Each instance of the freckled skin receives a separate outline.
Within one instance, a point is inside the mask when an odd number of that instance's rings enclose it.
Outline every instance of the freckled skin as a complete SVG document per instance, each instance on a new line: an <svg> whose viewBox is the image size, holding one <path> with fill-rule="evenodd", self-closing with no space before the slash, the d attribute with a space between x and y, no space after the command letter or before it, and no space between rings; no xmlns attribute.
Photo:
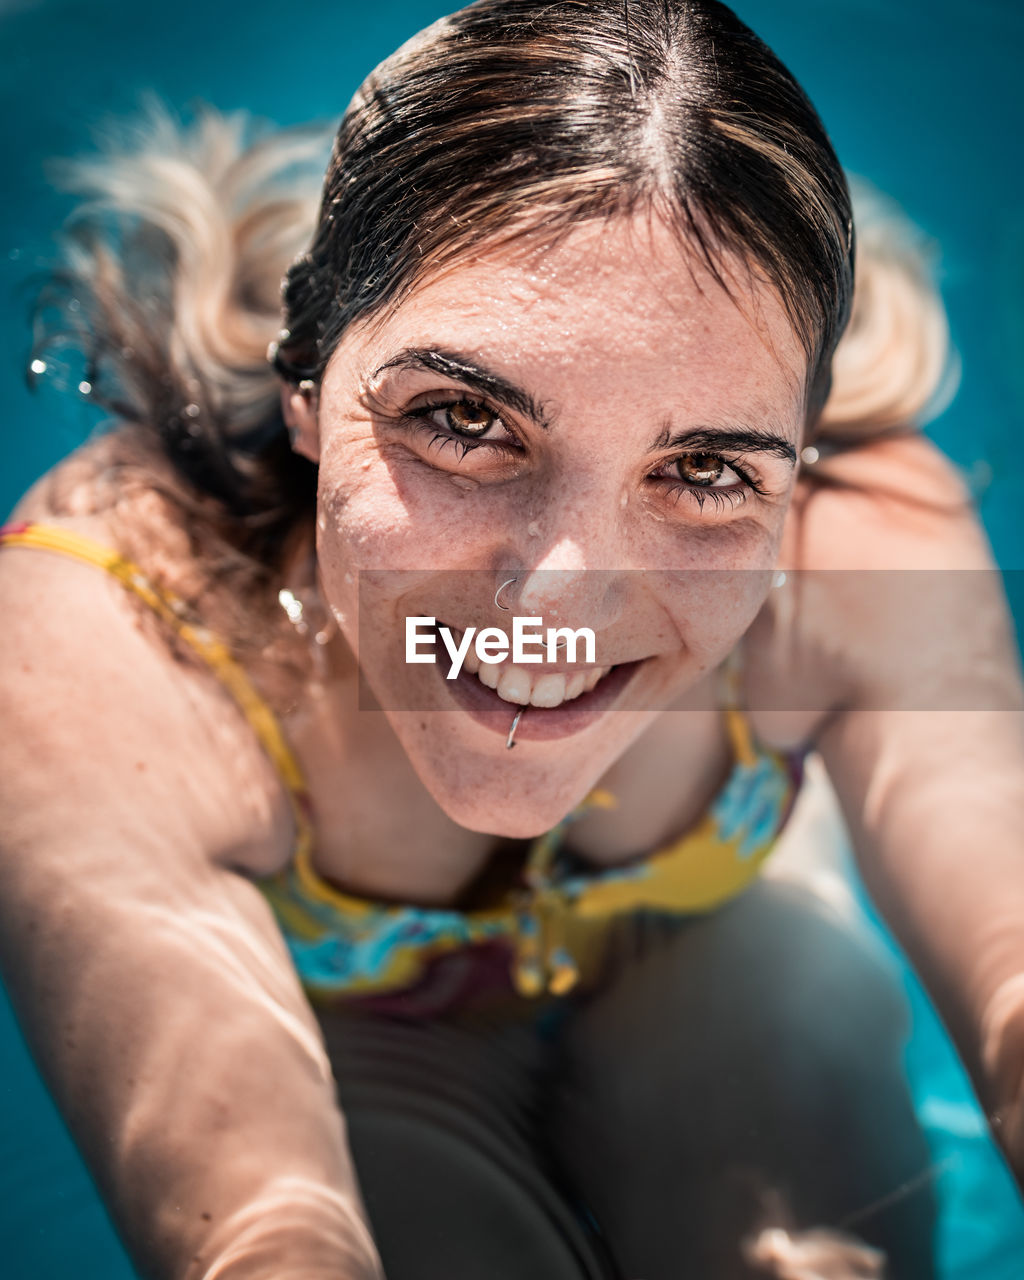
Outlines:
<svg viewBox="0 0 1024 1280"><path fill-rule="evenodd" d="M285 414L298 431L298 449L319 463L318 554L323 591L416 773L448 817L471 830L514 836L534 835L562 817L669 703L721 660L749 625L768 591L795 473L788 460L759 453L742 458L766 492L720 506L668 490L681 449L650 451L670 421L673 432L714 424L771 425L798 449L805 415L806 358L779 301L766 288L754 296L738 270L732 298L682 249L667 227L644 220L580 225L553 250L538 238L477 253L418 286L395 311L349 329L328 363L316 406L286 388ZM405 616L430 614L454 625L501 625L492 595L503 578L515 574L515 613L595 628L601 664L648 658L629 689L628 710L612 711L570 738L506 751L503 737L456 710L430 668L404 664ZM547 431L503 404L486 404L501 417L486 438L518 444L514 452L479 447L466 454L430 443L444 412L432 412L430 430L402 429L396 417L434 401L484 398L461 381L420 369L375 370L409 346L457 352L524 389L543 408Z"/></svg>

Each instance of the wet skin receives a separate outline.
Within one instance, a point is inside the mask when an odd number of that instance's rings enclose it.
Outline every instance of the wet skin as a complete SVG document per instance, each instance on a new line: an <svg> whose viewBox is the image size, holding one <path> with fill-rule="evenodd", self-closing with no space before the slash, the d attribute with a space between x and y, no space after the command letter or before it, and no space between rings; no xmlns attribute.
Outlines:
<svg viewBox="0 0 1024 1280"><path fill-rule="evenodd" d="M285 390L285 409L301 451L319 463L317 552L323 591L409 762L440 808L464 828L512 836L531 836L559 821L667 705L719 663L754 618L768 590L793 487L805 411L806 356L778 299L731 264L731 297L658 222L640 218L579 226L553 249L538 237L480 253L421 283L396 309L349 329L331 357L316 400ZM516 752L506 752L505 739L515 709L470 715L435 667L404 662L405 618L431 615L456 628L501 624L493 592L514 574L514 613L596 630L599 665L637 663L616 694L590 717L529 709ZM529 733L545 717L563 717L566 731Z"/></svg>

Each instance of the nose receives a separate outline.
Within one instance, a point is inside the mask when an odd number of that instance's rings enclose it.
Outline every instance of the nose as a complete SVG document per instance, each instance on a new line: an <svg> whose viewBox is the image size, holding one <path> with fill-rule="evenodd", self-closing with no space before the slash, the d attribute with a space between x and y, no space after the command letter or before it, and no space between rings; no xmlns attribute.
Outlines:
<svg viewBox="0 0 1024 1280"><path fill-rule="evenodd" d="M551 542L545 551L531 564L518 570L511 598L516 613L522 616L539 616L546 625L586 626L598 631L608 628L621 614L627 592L626 575L621 571L596 566L600 563L578 540L567 535Z"/></svg>

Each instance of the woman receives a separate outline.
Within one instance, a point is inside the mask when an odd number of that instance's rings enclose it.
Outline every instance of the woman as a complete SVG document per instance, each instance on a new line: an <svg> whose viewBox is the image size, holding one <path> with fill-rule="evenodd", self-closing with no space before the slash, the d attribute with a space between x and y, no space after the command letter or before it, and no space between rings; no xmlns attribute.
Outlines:
<svg viewBox="0 0 1024 1280"><path fill-rule="evenodd" d="M1019 669L990 557L955 474L910 424L938 380L941 320L910 267L869 258L849 328L855 238L844 177L814 110L776 58L722 5L484 0L425 30L371 74L341 122L311 240L307 201L286 185L311 140L290 134L244 149L240 122L207 116L190 140L157 115L147 143L76 175L130 220L120 240L85 206L64 280L93 363L87 384L120 424L43 478L11 513L0 572L9 678L4 682L2 968L24 1030L140 1272L155 1276L697 1276L869 1274L932 1275L928 1158L898 1076L903 1009L873 956L806 894L757 879L794 802L808 750L818 750L841 799L867 883L939 1000L1019 1177L1024 889L1016 824L1023 788ZM472 648L466 637L520 619L594 633L593 655L555 645L539 669ZM464 655L461 673L408 658L409 626ZM945 575L887 575L878 570L957 569L957 627L942 608Z"/></svg>

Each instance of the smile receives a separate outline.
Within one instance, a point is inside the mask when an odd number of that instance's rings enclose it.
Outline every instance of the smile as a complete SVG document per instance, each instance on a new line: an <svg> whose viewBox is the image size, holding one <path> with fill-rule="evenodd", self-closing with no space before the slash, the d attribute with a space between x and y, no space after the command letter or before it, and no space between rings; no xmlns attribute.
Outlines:
<svg viewBox="0 0 1024 1280"><path fill-rule="evenodd" d="M552 709L575 699L594 688L602 678L610 673L612 667L595 667L573 672L536 672L508 663L503 664L482 662L471 648L465 657L464 670L493 691L504 701L518 705Z"/></svg>
<svg viewBox="0 0 1024 1280"><path fill-rule="evenodd" d="M482 662L471 650L456 679L450 681L441 676L441 682L456 703L476 721L505 737L508 732L512 711L529 708L517 731L517 741L548 740L569 736L588 727L603 715L629 683L643 663L643 659L584 670L537 673L512 664ZM454 635L461 640L461 632L451 627Z"/></svg>
<svg viewBox="0 0 1024 1280"><path fill-rule="evenodd" d="M473 676L487 688L494 691L501 700L515 705L553 709L590 691L612 670L611 666L589 667L582 670L537 672L505 661L493 662L483 661L471 645L466 651L461 669ZM464 633L455 628L449 628L457 645L461 646Z"/></svg>

